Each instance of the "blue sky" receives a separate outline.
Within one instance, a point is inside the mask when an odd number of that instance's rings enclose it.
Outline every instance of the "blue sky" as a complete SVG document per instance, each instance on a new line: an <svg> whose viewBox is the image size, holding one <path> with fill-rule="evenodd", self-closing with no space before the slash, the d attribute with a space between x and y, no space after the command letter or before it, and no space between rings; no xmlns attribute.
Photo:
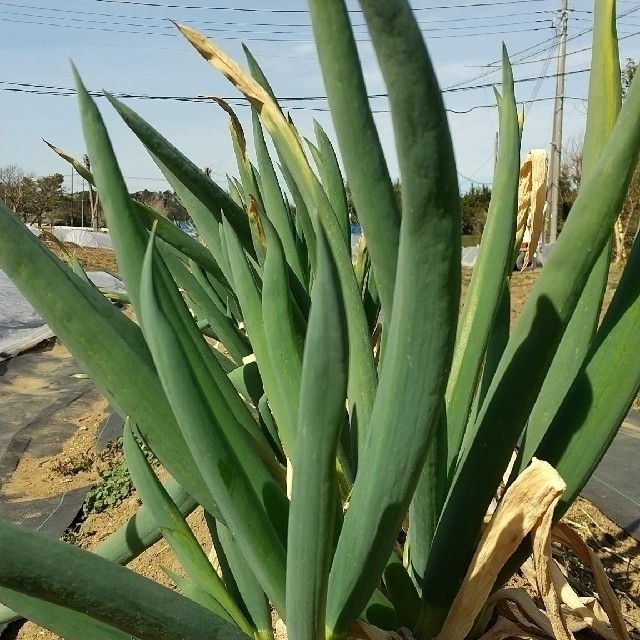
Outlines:
<svg viewBox="0 0 640 640"><path fill-rule="evenodd" d="M312 137L314 117L332 133L320 72L315 55L305 1L285 0L121 0L0 0L0 165L17 164L25 171L43 175L65 173L70 188L69 167L44 145L42 137L80 158L84 149L75 98L66 90L72 87L69 59L74 60L88 88L139 97L124 100L200 166L213 168L214 177L224 185L226 173L236 174L226 115L215 105L167 98L192 98L206 93L237 99L236 91L198 56L174 29L168 18L189 24L205 33L242 63L241 42L245 42L261 64L278 97L297 99L282 101L303 134ZM424 32L445 96L457 159L461 192L472 184L491 183L497 120L492 84L499 84L500 43L504 40L514 63L517 99L524 104L526 116L522 149L548 148L551 137L557 27L561 0L412 0L412 5ZM564 131L565 144L582 139L585 118L593 1L569 0L568 45ZM159 171L103 98L99 102L130 191L168 188ZM640 1L618 0L621 59L640 59ZM370 94L384 93L384 86L355 1L348 3L360 45L362 62ZM391 125L385 98L374 98L372 104L392 175L397 176ZM250 128L249 110L236 99L238 117ZM79 191L80 181L76 175L74 189Z"/></svg>

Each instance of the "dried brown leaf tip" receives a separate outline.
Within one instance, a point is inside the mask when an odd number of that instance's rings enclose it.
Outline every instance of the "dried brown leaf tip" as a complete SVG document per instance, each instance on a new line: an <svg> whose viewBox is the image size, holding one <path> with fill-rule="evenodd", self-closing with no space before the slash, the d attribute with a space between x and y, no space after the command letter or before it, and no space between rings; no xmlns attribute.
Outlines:
<svg viewBox="0 0 640 640"><path fill-rule="evenodd" d="M250 102L255 109L260 113L265 104L270 102L270 98L266 92L259 84L219 47L203 35L194 29L185 25L174 23L182 34L202 56L206 60L228 79Z"/></svg>
<svg viewBox="0 0 640 640"><path fill-rule="evenodd" d="M247 146L243 128L238 117L228 102L221 98L214 96L205 96L220 106L230 117L232 133L237 140L240 148L244 155L246 156L246 152Z"/></svg>
<svg viewBox="0 0 640 640"><path fill-rule="evenodd" d="M256 199L253 195L249 195L247 210L248 215L251 225L255 227L258 240L263 250L266 246L266 237L259 207L259 205Z"/></svg>

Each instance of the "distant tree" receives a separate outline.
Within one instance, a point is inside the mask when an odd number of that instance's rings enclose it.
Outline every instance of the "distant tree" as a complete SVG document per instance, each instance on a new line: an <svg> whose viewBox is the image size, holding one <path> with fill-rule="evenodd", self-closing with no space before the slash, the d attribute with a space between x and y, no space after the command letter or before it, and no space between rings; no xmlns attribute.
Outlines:
<svg viewBox="0 0 640 640"><path fill-rule="evenodd" d="M561 230L562 226L566 220L577 196L578 188L580 184L582 167L582 148L575 141L571 141L569 144L565 145L560 169L559 184L559 203L558 230Z"/></svg>
<svg viewBox="0 0 640 640"><path fill-rule="evenodd" d="M21 216L28 190L26 188L29 184L24 180L31 180L35 178L35 174L26 174L21 167L16 164L12 164L0 167L0 197L15 215Z"/></svg>
<svg viewBox="0 0 640 640"><path fill-rule="evenodd" d="M82 191L76 191L72 194L68 193L59 204L57 220L59 223L77 226L90 227L92 222L91 217L91 207L89 191L85 189ZM98 203L97 222L97 227L105 227L104 217L100 203Z"/></svg>
<svg viewBox="0 0 640 640"><path fill-rule="evenodd" d="M637 69L637 64L632 58L627 58L625 66L621 73L622 96L625 98L627 94Z"/></svg>
<svg viewBox="0 0 640 640"><path fill-rule="evenodd" d="M91 224L93 231L97 231L99 227L99 197L98 193L94 190L93 185L89 182L88 187L89 202L90 208ZM91 163L88 154L83 155L83 161L84 165L88 171L91 171Z"/></svg>
<svg viewBox="0 0 640 640"><path fill-rule="evenodd" d="M47 217L50 225L55 224L59 209L65 198L65 193L63 188L64 176L59 173L34 179L30 178L23 178L23 187L25 191L25 201L22 208L24 222L36 223L40 226Z"/></svg>
<svg viewBox="0 0 640 640"><path fill-rule="evenodd" d="M491 196L491 190L487 185L479 186L472 185L470 190L462 196L462 233L465 235L480 235L483 229ZM358 214L355 208L351 193L350 186L346 183L347 204L351 223L359 223ZM394 191L400 210L402 206L402 189L400 181L396 180L393 184Z"/></svg>
<svg viewBox="0 0 640 640"><path fill-rule="evenodd" d="M178 221L187 220L189 217L188 213L174 192L168 190L163 192L161 191L150 191L148 189L130 194L132 198L150 207L160 214L174 221Z"/></svg>
<svg viewBox="0 0 640 640"><path fill-rule="evenodd" d="M470 190L461 196L462 218L462 227L461 231L463 235L468 235L477 236L481 235L485 224L491 197L491 189L486 185L476 186L472 184Z"/></svg>
<svg viewBox="0 0 640 640"><path fill-rule="evenodd" d="M401 185L400 180L396 180L393 184L393 188L396 199L400 210L402 209L402 189Z"/></svg>

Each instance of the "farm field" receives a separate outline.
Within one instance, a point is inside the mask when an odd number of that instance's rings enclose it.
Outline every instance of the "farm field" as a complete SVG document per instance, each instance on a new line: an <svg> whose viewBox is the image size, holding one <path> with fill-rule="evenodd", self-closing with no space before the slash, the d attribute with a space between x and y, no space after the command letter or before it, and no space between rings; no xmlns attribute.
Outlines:
<svg viewBox="0 0 640 640"><path fill-rule="evenodd" d="M118 462L120 453L115 452L105 457L93 450L97 427L106 408L106 401L96 397L93 407L82 419L82 428L68 440L62 453L43 459L23 459L12 481L10 490L39 496L63 486L70 489L98 481L99 471ZM640 547L638 542L624 532L586 500L580 498L564 518L585 540L603 562L616 594L620 600L622 611L629 627L636 631L631 637L640 638ZM133 492L117 509L92 514L68 533L68 540L85 548L92 548L125 521L135 510L139 503ZM140 573L169 586L169 581L160 566L176 571L178 567L167 545L161 541L133 562L131 568ZM84 249L70 246L87 272L104 270L116 274L117 268L112 251L97 249ZM513 275L511 293L513 323L516 319L536 280L539 272L534 270ZM572 574L572 584L581 596L587 596L593 591L593 580L590 572L578 565L574 558L567 557L566 562ZM29 623L14 628L10 637L22 640L55 640L56 636ZM190 518L190 523L208 552L206 526L201 511L197 510ZM611 299L617 283L617 273L611 273L605 303ZM69 460L88 460L81 470L74 472L70 469ZM471 270L463 269L463 297L471 277ZM523 586L524 580L514 579L514 585Z"/></svg>

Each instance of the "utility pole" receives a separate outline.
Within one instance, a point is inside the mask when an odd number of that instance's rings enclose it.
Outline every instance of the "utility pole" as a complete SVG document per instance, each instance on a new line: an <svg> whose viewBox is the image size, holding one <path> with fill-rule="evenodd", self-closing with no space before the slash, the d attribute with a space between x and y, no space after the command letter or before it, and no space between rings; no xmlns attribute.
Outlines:
<svg viewBox="0 0 640 640"><path fill-rule="evenodd" d="M549 171L548 200L549 220L549 231L548 242L555 242L557 238L557 222L559 202L559 183L561 159L563 114L567 30L568 14L568 0L561 0L561 5L559 31L559 43L556 88L551 149L551 157Z"/></svg>
<svg viewBox="0 0 640 640"><path fill-rule="evenodd" d="M98 195L96 191L95 193L91 183L88 183L90 208L91 212L92 228L94 232L98 232ZM85 154L83 157L84 165L89 172L91 169L91 165L90 160L88 154Z"/></svg>
<svg viewBox="0 0 640 640"><path fill-rule="evenodd" d="M72 165L71 170L71 226L74 226L74 183L73 185L74 169Z"/></svg>
<svg viewBox="0 0 640 640"><path fill-rule="evenodd" d="M83 176L82 181L82 187L81 208L81 225L84 229L84 201L85 181Z"/></svg>

